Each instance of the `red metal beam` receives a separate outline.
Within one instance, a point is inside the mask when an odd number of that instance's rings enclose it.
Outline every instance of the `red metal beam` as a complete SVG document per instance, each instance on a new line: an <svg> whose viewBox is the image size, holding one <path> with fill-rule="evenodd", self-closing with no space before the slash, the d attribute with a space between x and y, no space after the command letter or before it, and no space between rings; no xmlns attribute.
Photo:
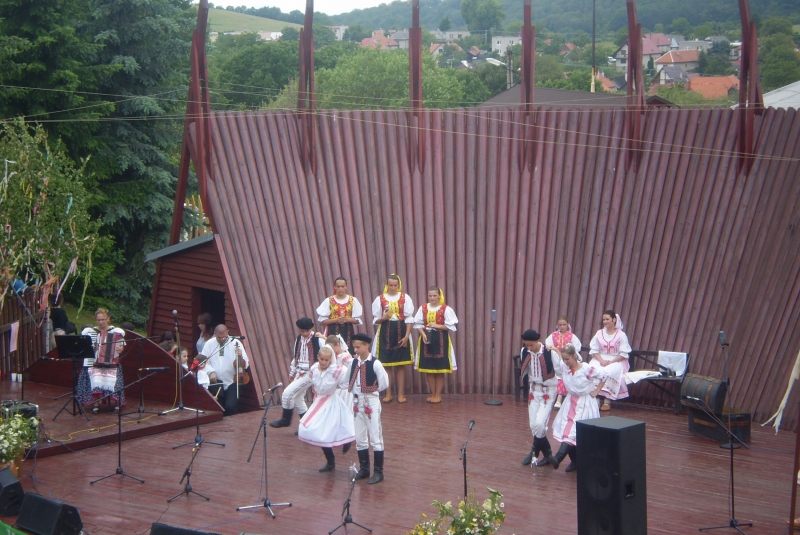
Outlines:
<svg viewBox="0 0 800 535"><path fill-rule="evenodd" d="M420 25L420 11L419 0L412 0L412 23L409 32L409 81L410 109L407 115L408 125L408 158L409 168L412 172L416 169L423 170L425 158L424 148L425 144L424 130L421 124L423 120L422 55L422 31Z"/></svg>
<svg viewBox="0 0 800 535"><path fill-rule="evenodd" d="M643 131L642 120L645 109L645 91L643 79L643 64L641 26L638 22L635 0L627 0L628 28L628 78L626 86L627 99L626 120L626 140L627 144L626 159L626 172L632 168L637 171L641 156L641 148Z"/></svg>
<svg viewBox="0 0 800 535"><path fill-rule="evenodd" d="M314 61L313 16L314 5L313 0L306 0L306 8L303 27L300 31L300 74L298 92L298 113L301 125L300 132L301 160L306 173L316 174L317 167L316 156L316 127L315 106Z"/></svg>
<svg viewBox="0 0 800 535"><path fill-rule="evenodd" d="M534 108L535 60L535 29L532 25L532 9L531 0L524 0L523 16L521 69L522 81L521 101L522 107L523 138L519 153L520 157L520 168L528 167L529 170L533 165L535 149L534 143L536 118Z"/></svg>
<svg viewBox="0 0 800 535"><path fill-rule="evenodd" d="M755 24L751 19L748 0L739 0L739 6L742 25L742 54L740 60L740 76L737 141L738 154L737 169L739 173L749 173L753 160L755 114L764 112L763 97L758 74L758 45Z"/></svg>

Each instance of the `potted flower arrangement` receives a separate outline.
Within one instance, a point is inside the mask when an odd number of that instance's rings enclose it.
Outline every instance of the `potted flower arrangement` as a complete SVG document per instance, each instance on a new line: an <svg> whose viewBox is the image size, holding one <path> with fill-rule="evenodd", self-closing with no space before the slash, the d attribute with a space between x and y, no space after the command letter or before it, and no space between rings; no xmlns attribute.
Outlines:
<svg viewBox="0 0 800 535"><path fill-rule="evenodd" d="M470 494L469 499L461 501L455 510L450 502L444 503L435 500L432 505L438 509L438 515L434 519L422 521L411 531L406 535L439 535L444 527L446 535L490 535L495 533L505 519L504 504L501 500L503 495L494 489L488 488L490 496L479 505L474 496Z"/></svg>
<svg viewBox="0 0 800 535"><path fill-rule="evenodd" d="M33 446L37 442L39 421L36 417L26 417L17 412L2 411L0 415L0 464L10 466L15 475L19 477L19 462L27 449Z"/></svg>

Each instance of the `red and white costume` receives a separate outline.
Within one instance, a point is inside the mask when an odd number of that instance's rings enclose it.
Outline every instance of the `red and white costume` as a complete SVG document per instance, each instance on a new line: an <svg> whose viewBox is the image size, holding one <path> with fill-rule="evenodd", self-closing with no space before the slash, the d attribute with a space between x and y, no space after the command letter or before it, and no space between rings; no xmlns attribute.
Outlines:
<svg viewBox="0 0 800 535"><path fill-rule="evenodd" d="M607 377L606 368L602 367L596 368L586 363L581 363L581 368L575 371L572 370L558 358L558 362L554 364L558 373L561 377L568 392L564 399L557 415L553 423L553 438L561 443L565 442L572 445L576 445L576 421L601 417L597 401L590 394L603 379Z"/></svg>
<svg viewBox="0 0 800 535"><path fill-rule="evenodd" d="M350 381L349 390L352 394L354 400L352 409L354 414L356 446L356 450L367 450L371 444L374 451L384 451L381 421L381 403L379 393L389 387L389 378L380 361L371 355L366 359L354 358L350 365ZM375 375L374 379L370 380L369 367Z"/></svg>
<svg viewBox="0 0 800 535"><path fill-rule="evenodd" d="M626 334L618 328L613 335L606 334L605 329L600 329L590 341L590 356L598 354L605 360L609 360L621 355L625 359L603 367L594 357L589 364L594 368L605 370L608 376L604 387L600 394L611 400L615 400L627 398L629 394L624 375L630 369L629 360L629 354L632 350Z"/></svg>
<svg viewBox="0 0 800 535"><path fill-rule="evenodd" d="M332 363L326 370L319 370L319 364L315 363L309 371L308 376L315 392L314 401L300 422L298 436L301 441L320 447L331 447L351 443L355 437L354 419L352 416L351 409L337 393L343 389L347 389L349 376L347 367Z"/></svg>
<svg viewBox="0 0 800 535"><path fill-rule="evenodd" d="M565 334L557 330L548 336L545 342L546 347L552 346L562 351L567 344L571 344L576 350L576 355L579 355L581 347L581 343L577 336L570 329ZM568 393L561 378L558 379L557 390L558 395L564 396Z"/></svg>
<svg viewBox="0 0 800 535"><path fill-rule="evenodd" d="M546 436L549 418L555 401L558 378L555 374L555 362L561 359L556 352L549 352L553 365L550 372L548 372L545 354L545 345L540 345L539 352L533 353L523 346L520 356L522 360L521 379L527 375L529 379L529 399L528 403L529 423L532 434L535 438L542 438Z"/></svg>

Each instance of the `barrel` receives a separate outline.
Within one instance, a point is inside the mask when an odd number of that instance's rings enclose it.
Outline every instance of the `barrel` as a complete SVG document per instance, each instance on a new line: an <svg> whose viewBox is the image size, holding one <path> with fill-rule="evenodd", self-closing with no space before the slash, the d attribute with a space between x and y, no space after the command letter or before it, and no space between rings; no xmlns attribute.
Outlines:
<svg viewBox="0 0 800 535"><path fill-rule="evenodd" d="M715 414L722 414L725 403L727 388L727 383L716 378L691 374L686 374L681 387L681 404L688 407L711 412Z"/></svg>

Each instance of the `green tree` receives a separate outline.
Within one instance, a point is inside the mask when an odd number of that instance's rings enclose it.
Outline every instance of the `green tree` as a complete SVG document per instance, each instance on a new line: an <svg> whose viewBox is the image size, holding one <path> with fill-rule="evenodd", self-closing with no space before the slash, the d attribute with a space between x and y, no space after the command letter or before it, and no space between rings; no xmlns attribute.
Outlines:
<svg viewBox="0 0 800 535"><path fill-rule="evenodd" d="M503 6L499 0L462 0L460 9L462 17L467 24L470 31L480 32L499 27L506 16Z"/></svg>
<svg viewBox="0 0 800 535"><path fill-rule="evenodd" d="M298 41L286 41L282 40L269 42L261 41L224 58L215 69L213 81L215 86L221 89L229 101L244 108L255 108L262 107L273 99L291 79L296 78L299 72L298 58L299 46Z"/></svg>
<svg viewBox="0 0 800 535"><path fill-rule="evenodd" d="M616 46L618 48L622 46L627 42L628 36L628 30L627 26L619 29L616 33L614 39L614 43Z"/></svg>
<svg viewBox="0 0 800 535"><path fill-rule="evenodd" d="M476 76L472 69L463 69L455 71L456 77L463 85L463 99L458 105L462 107L470 107L475 106L484 102L490 98L492 94L480 78Z"/></svg>
<svg viewBox="0 0 800 535"><path fill-rule="evenodd" d="M92 259L97 249L107 241L98 234L100 222L91 218L88 209L90 196L84 186L83 168L76 167L66 156L58 142L50 146L44 129L40 126L31 129L20 120L0 122L0 159L4 162L3 179L0 183L0 203L3 207L1 220L4 230L0 235L0 309L11 282L16 276L36 278L43 282L57 284L71 275L83 278L83 287L87 288L92 272ZM77 260L74 273L69 269L73 260Z"/></svg>
<svg viewBox="0 0 800 535"><path fill-rule="evenodd" d="M673 20L669 27L669 32L673 34L684 36L685 38L689 38L693 33L693 27L686 18L682 17Z"/></svg>
<svg viewBox="0 0 800 535"><path fill-rule="evenodd" d="M501 93L507 89L507 72L505 67L493 65L487 62L480 64L471 70L473 75L478 78L491 96ZM504 62L506 58L502 58Z"/></svg>
<svg viewBox="0 0 800 535"><path fill-rule="evenodd" d="M506 35L515 35L520 34L523 27L523 21L519 20L513 20L506 25L505 30Z"/></svg>
<svg viewBox="0 0 800 535"><path fill-rule="evenodd" d="M785 18L780 18L774 17L765 19L762 23L758 35L760 37L768 37L773 35L782 34L792 36L793 32L793 29L791 21Z"/></svg>
<svg viewBox="0 0 800 535"><path fill-rule="evenodd" d="M692 34L694 38L699 40L703 40L713 35L717 35L717 30L714 23L707 22L699 26L695 27Z"/></svg>
<svg viewBox="0 0 800 535"><path fill-rule="evenodd" d="M797 56L793 42L790 36L782 33L777 33L761 40L762 50L760 57L760 71L764 91L770 91L800 80L800 61Z"/></svg>
<svg viewBox="0 0 800 535"><path fill-rule="evenodd" d="M99 95L101 85L115 72L124 67L119 64L102 64L95 60L103 47L102 43L95 42L93 30L89 25L90 5L88 0L78 0L71 2L33 2L2 0L0 4L0 35L3 39L0 55L0 117L7 118L23 116L32 120L45 121L47 131L53 139L63 139L67 150L75 161L93 152L98 146L94 135L98 127L97 119L106 116L115 108L111 98Z"/></svg>
<svg viewBox="0 0 800 535"><path fill-rule="evenodd" d="M158 120L183 114L188 77L191 34L195 25L196 11L188 0L151 0L146 4L130 0L95 0L91 22L97 41L105 46L96 54L99 64L120 65L119 69L100 86L103 93L117 95L117 102L111 116L116 120L101 122L94 136L98 146L86 167L100 183L95 190L94 210L103 217L103 233L112 237L124 261L119 261L119 255L102 255L98 261L118 261L111 277L99 282L92 294L116 303L116 313L140 324L144 323L149 309L151 289L155 266L144 262L145 254L166 246L173 213L177 167L172 157L179 150L183 127L180 121Z"/></svg>
<svg viewBox="0 0 800 535"><path fill-rule="evenodd" d="M315 49L330 45L337 41L334 33L329 27L315 22L312 27Z"/></svg>
<svg viewBox="0 0 800 535"><path fill-rule="evenodd" d="M661 23L656 23L653 28L653 32L656 33L663 33L665 32L665 28L663 24Z"/></svg>
<svg viewBox="0 0 800 535"><path fill-rule="evenodd" d="M572 72L567 79L551 80L537 84L545 87L583 91L587 92L591 90L591 71L588 69L580 69Z"/></svg>
<svg viewBox="0 0 800 535"><path fill-rule="evenodd" d="M563 67L553 55L543 55L541 56L537 56L534 67L535 73L535 79L537 84L543 85L549 82L557 82L563 79Z"/></svg>
<svg viewBox="0 0 800 535"><path fill-rule="evenodd" d="M299 41L300 33L298 28L290 26L287 26L281 29L281 36L280 41Z"/></svg>
<svg viewBox="0 0 800 535"><path fill-rule="evenodd" d="M452 28L452 24L449 18L450 17L444 16L441 20L438 27L439 30L445 32L451 29Z"/></svg>
<svg viewBox="0 0 800 535"><path fill-rule="evenodd" d="M315 52L314 62L315 70L324 69L333 69L343 57L354 54L359 50L360 46L353 42L342 40L325 47L320 50Z"/></svg>
<svg viewBox="0 0 800 535"><path fill-rule="evenodd" d="M371 37L372 33L362 25L357 23L349 26L345 31L343 36L343 40L348 41L359 43L365 38Z"/></svg>
<svg viewBox="0 0 800 535"><path fill-rule="evenodd" d="M571 42L578 47L585 47L591 43L591 37L586 31L578 30L572 34Z"/></svg>

